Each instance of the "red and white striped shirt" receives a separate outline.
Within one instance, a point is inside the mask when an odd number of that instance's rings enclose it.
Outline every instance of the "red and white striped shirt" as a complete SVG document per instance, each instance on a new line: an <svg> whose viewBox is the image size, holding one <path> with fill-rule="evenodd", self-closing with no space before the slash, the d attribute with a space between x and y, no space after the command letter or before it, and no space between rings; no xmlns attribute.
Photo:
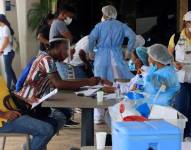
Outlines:
<svg viewBox="0 0 191 150"><path fill-rule="evenodd" d="M41 98L45 93L49 93L51 89L50 83L47 75L56 72L57 72L56 64L55 63L52 57L50 56L45 52L41 52L34 62L33 63L29 73L23 87L17 94L18 95L24 99L39 98Z"/></svg>

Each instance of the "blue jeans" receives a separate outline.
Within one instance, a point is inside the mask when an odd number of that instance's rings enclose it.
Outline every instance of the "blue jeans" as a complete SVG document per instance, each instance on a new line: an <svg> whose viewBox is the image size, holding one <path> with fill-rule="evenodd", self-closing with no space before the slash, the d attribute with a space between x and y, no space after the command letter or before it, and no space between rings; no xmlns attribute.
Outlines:
<svg viewBox="0 0 191 150"><path fill-rule="evenodd" d="M0 132L3 133L25 133L31 135L32 135L32 139L30 143L30 149L33 150L43 150L54 135L54 127L50 124L47 122L41 121L33 118L27 115L24 115L12 121L9 121L3 125L4 126L0 128Z"/></svg>
<svg viewBox="0 0 191 150"><path fill-rule="evenodd" d="M187 137L191 137L191 84L189 83L181 83L181 86L180 91L176 97L175 98L175 108L184 115L188 118L188 120L185 131L184 132L184 136Z"/></svg>
<svg viewBox="0 0 191 150"><path fill-rule="evenodd" d="M15 54L15 53L16 52L12 51L10 52L6 55L2 55L4 56L4 60L5 70L7 78L7 86L9 90L11 90L11 86L12 82L13 82L15 86L17 81L16 76L14 70L13 72L12 64Z"/></svg>

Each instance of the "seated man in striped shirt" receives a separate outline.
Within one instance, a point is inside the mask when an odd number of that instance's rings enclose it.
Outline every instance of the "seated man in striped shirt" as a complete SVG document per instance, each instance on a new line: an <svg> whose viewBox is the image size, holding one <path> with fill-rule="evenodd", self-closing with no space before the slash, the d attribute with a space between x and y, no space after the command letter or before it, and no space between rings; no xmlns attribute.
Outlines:
<svg viewBox="0 0 191 150"><path fill-rule="evenodd" d="M41 52L38 56L36 60L34 62L32 66L25 82L22 89L17 93L18 96L24 99L29 103L31 104L39 99L56 88L61 89L69 90L78 89L83 86L89 85L90 86L96 85L100 82L100 78L93 78L85 79L74 81L70 81L62 80L57 71L57 69L55 63L57 61L62 61L66 58L68 57L69 41L61 37L55 37L49 41L50 43L49 49L45 52ZM59 127L61 126L58 121ZM66 118L67 120L71 118Z"/></svg>

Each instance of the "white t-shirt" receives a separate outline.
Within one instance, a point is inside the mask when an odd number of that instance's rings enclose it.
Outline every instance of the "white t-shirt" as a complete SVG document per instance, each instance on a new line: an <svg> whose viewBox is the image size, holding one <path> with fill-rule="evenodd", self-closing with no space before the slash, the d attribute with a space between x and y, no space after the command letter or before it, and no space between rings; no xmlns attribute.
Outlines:
<svg viewBox="0 0 191 150"><path fill-rule="evenodd" d="M89 41L88 36L86 36L84 37L77 42L75 46L75 52L73 56L73 58L70 63L72 65L76 66L84 63L82 61L80 58L79 55L80 50L82 50L86 53L88 53L88 47Z"/></svg>
<svg viewBox="0 0 191 150"><path fill-rule="evenodd" d="M8 46L4 49L4 53L2 54L6 55L13 50L13 47L11 43L11 37L10 28L9 30L8 26L4 25L6 26L1 26L0 29L0 48L1 48L5 37L9 37L9 42Z"/></svg>

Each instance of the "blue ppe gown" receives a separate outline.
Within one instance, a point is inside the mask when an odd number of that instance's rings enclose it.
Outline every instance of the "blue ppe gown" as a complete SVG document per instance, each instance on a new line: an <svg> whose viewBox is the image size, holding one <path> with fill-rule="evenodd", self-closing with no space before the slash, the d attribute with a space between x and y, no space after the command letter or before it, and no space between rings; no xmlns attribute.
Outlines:
<svg viewBox="0 0 191 150"><path fill-rule="evenodd" d="M94 68L94 72L95 76L112 81L116 78L127 79L131 79L134 75L130 72L128 67L125 63L122 51L122 45L125 37L129 38L128 45L128 50L131 51L134 45L136 37L135 33L125 24L121 22L114 19L110 19L103 22L97 24L90 34L89 37L89 50L93 50L95 46L97 50L95 54ZM118 77L117 78L114 74L117 70Z"/></svg>
<svg viewBox="0 0 191 150"><path fill-rule="evenodd" d="M151 104L156 104L166 106L172 105L172 101L175 95L176 95L180 88L180 85L178 81L178 78L175 71L174 66L166 66L164 67L159 69L153 72L154 71L149 71L149 72L145 80L145 92L149 94L150 95L149 102ZM163 83L166 87L165 91L161 91L157 99L155 101L155 96Z"/></svg>

